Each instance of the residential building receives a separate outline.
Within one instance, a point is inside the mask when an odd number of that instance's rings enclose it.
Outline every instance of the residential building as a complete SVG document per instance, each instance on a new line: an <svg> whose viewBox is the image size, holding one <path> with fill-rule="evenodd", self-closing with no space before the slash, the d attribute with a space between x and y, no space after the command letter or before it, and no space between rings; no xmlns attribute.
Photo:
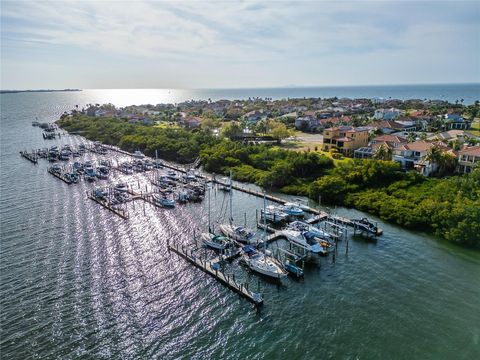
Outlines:
<svg viewBox="0 0 480 360"><path fill-rule="evenodd" d="M400 116L401 112L400 110L395 108L390 108L392 109L379 109L375 110L374 114L374 118L378 120L392 120Z"/></svg>
<svg viewBox="0 0 480 360"><path fill-rule="evenodd" d="M368 143L368 130L364 128L356 128L349 126L341 126L325 129L323 135L323 140L322 151L328 151L332 149L336 149L340 152L347 156L353 156L355 150L361 147L366 147Z"/></svg>
<svg viewBox="0 0 480 360"><path fill-rule="evenodd" d="M475 146L473 147L468 147L463 149L458 152L458 166L457 171L460 173L470 173L476 167L480 166L480 146Z"/></svg>
<svg viewBox="0 0 480 360"><path fill-rule="evenodd" d="M455 114L451 113L453 114L449 114L445 115L445 121L444 119L445 128L448 130L454 129L467 130L469 129L471 124L470 122L465 120L461 115Z"/></svg>

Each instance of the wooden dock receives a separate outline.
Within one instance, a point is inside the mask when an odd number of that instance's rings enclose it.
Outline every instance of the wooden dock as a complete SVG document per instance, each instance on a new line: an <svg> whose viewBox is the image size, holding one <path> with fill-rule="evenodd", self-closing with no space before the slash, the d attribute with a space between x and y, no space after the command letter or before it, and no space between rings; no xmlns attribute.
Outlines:
<svg viewBox="0 0 480 360"><path fill-rule="evenodd" d="M197 267L213 277L220 282L248 300L258 306L263 304L263 298L261 294L253 292L248 289L248 285L245 285L237 283L234 277L225 274L217 268L214 267L216 263L212 261L208 261L198 258L189 250L182 246L168 244L168 248L176 253Z"/></svg>
<svg viewBox="0 0 480 360"><path fill-rule="evenodd" d="M265 238L266 243L269 243L276 240L280 238L285 238L285 235L280 231L268 226L269 225L265 225L262 223L257 223L257 228L264 230L270 234Z"/></svg>
<svg viewBox="0 0 480 360"><path fill-rule="evenodd" d="M54 176L61 180L70 185L72 183L71 180L66 177L61 173L56 172L54 171L50 168L48 168L47 171Z"/></svg>
<svg viewBox="0 0 480 360"><path fill-rule="evenodd" d="M314 224L323 221L329 217L328 213L322 211L318 211L320 212L316 215L304 221L308 224Z"/></svg>
<svg viewBox="0 0 480 360"><path fill-rule="evenodd" d="M263 193L249 188L240 186L238 185L232 184L232 189L233 189L252 195L263 198L264 196L266 200L273 202L281 204L286 204L284 203L292 202L291 201L272 195ZM306 207L305 210L306 211L313 214L320 215L324 213L312 207ZM214 183L221 184L223 184L214 177L210 180Z"/></svg>
<svg viewBox="0 0 480 360"><path fill-rule="evenodd" d="M127 220L129 217L127 212L123 210L113 208L113 206L108 201L100 199L96 197L92 194L89 194L89 199L90 199L101 205L105 208L111 211L125 220Z"/></svg>
<svg viewBox="0 0 480 360"><path fill-rule="evenodd" d="M29 153L25 151L20 151L21 156L33 163L36 164L38 163L38 158L35 153Z"/></svg>

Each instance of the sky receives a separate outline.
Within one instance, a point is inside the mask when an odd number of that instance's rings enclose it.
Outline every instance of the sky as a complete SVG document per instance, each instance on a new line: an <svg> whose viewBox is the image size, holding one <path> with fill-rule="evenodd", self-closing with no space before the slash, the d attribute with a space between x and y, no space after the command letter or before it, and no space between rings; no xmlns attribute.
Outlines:
<svg viewBox="0 0 480 360"><path fill-rule="evenodd" d="M1 0L1 73L0 84L2 89L121 88L229 88L390 84L480 83L480 1L291 1L49 1Z"/></svg>

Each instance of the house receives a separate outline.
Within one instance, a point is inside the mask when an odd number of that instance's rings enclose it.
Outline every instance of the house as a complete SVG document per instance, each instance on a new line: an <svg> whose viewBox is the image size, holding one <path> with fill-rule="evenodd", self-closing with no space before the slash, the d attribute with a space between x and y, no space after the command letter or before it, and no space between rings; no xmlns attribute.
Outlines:
<svg viewBox="0 0 480 360"><path fill-rule="evenodd" d="M361 147L355 150L354 153L354 158L365 159L367 159L372 158L375 152L373 148L369 146L370 147Z"/></svg>
<svg viewBox="0 0 480 360"><path fill-rule="evenodd" d="M190 129L194 129L200 127L201 122L201 118L197 117L186 117L182 122L185 128Z"/></svg>
<svg viewBox="0 0 480 360"><path fill-rule="evenodd" d="M366 147L368 143L368 130L364 128L356 128L349 126L341 126L325 129L323 135L323 140L322 151L328 151L332 149L336 149L347 156L353 156L355 150L361 147Z"/></svg>
<svg viewBox="0 0 480 360"><path fill-rule="evenodd" d="M396 121L386 120L385 121L381 121L372 123L371 126L376 128L376 129L380 130L385 134L389 134L400 131L416 131L416 125L412 125L411 123L401 123Z"/></svg>
<svg viewBox="0 0 480 360"><path fill-rule="evenodd" d="M470 173L475 167L479 167L480 161L480 146L476 146L472 147L468 147L463 149L458 152L458 164L457 171L460 173Z"/></svg>
<svg viewBox="0 0 480 360"><path fill-rule="evenodd" d="M303 117L298 117L295 121L295 128L298 130L314 131L315 130L319 127L320 123L320 122L316 117L312 116L301 116Z"/></svg>
<svg viewBox="0 0 480 360"><path fill-rule="evenodd" d="M405 170L415 168L419 172L426 176L429 175L437 169L437 164L432 164L426 161L425 162L425 157L430 149L435 146L444 151L450 150L447 145L442 142L429 142L422 140L410 143L401 145L393 150L393 160L399 162Z"/></svg>
<svg viewBox="0 0 480 360"><path fill-rule="evenodd" d="M472 136L467 133L463 130L449 130L444 132L436 134L433 134L426 139L431 140L437 140L449 142L447 141L457 141L462 144L472 137Z"/></svg>
<svg viewBox="0 0 480 360"><path fill-rule="evenodd" d="M452 113L453 114L449 114L445 115L445 121L444 119L445 128L448 130L455 129L468 130L470 127L470 122L465 120L461 115L456 114Z"/></svg>
<svg viewBox="0 0 480 360"><path fill-rule="evenodd" d="M374 145L379 144L388 146L390 148L396 148L404 144L408 143L407 139L399 136L390 135L386 134L388 135L381 135L376 137L371 140L370 145ZM377 146L373 146L374 148Z"/></svg>
<svg viewBox="0 0 480 360"><path fill-rule="evenodd" d="M400 116L401 112L400 110L395 108L390 108L392 109L379 109L375 110L374 115L374 119L379 120L392 120Z"/></svg>
<svg viewBox="0 0 480 360"><path fill-rule="evenodd" d="M255 110L249 112L244 115L244 118L247 123L255 123L261 120L266 119L266 114L262 111Z"/></svg>

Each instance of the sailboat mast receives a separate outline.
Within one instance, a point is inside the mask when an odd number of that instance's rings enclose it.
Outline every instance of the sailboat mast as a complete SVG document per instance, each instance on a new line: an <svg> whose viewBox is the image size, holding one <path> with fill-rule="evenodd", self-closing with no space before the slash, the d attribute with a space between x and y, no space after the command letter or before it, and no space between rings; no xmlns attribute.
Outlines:
<svg viewBox="0 0 480 360"><path fill-rule="evenodd" d="M211 227L211 202L210 187L208 187L208 228L210 233L212 232Z"/></svg>
<svg viewBox="0 0 480 360"><path fill-rule="evenodd" d="M229 187L230 191L230 225L234 224L233 223L233 199L232 180L232 172L230 169L230 182Z"/></svg>

